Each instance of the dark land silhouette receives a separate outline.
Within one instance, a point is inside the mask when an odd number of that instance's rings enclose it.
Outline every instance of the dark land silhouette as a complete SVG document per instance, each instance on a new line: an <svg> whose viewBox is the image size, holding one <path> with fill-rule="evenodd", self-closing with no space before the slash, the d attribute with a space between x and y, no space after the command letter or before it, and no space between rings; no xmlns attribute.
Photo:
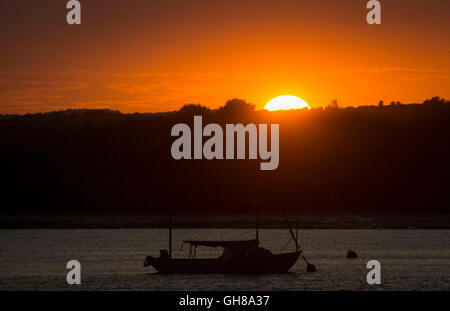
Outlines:
<svg viewBox="0 0 450 311"><path fill-rule="evenodd" d="M178 111L156 114L128 114L107 110L73 110L16 116L4 115L0 117L0 159L2 166L0 186L1 214L141 214L176 212L185 214L202 212L225 213L252 213L256 210L269 213L284 211L308 213L450 213L450 102L436 97L421 104L380 103L376 106L363 106L356 108L339 108L336 103L323 109L270 112L266 111L255 111L253 106L239 100L231 100L222 108L213 110L197 105L187 105ZM173 160L170 151L174 137L170 136L172 125L182 122L193 125L193 115L203 115L203 123L276 123L280 124L280 165L276 171L263 171L259 169L260 160Z"/></svg>

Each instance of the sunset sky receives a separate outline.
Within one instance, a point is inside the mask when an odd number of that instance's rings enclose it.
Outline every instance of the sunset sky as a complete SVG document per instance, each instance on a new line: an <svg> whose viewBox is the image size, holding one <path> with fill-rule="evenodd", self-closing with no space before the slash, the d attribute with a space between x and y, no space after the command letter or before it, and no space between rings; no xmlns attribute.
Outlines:
<svg viewBox="0 0 450 311"><path fill-rule="evenodd" d="M187 103L198 103L213 108L223 105L227 99L238 97L255 104L260 110L271 98L287 94L301 97L312 107L326 106L335 97L342 106L376 105L380 101L420 102L435 95L450 98L450 1L434 0L382 0L382 25L366 24L366 0L254 0L82 0L82 25L70 26L66 24L66 0L0 0L0 113L22 113L84 108L106 108L128 112L157 112L175 110Z"/></svg>

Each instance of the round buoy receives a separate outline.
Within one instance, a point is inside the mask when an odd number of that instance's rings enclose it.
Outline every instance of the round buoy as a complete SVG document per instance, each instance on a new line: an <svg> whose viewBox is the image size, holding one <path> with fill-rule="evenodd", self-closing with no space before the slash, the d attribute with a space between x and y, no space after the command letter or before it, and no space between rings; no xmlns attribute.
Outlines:
<svg viewBox="0 0 450 311"><path fill-rule="evenodd" d="M357 253L352 250L348 250L346 257L352 259L352 258L356 258L358 257Z"/></svg>

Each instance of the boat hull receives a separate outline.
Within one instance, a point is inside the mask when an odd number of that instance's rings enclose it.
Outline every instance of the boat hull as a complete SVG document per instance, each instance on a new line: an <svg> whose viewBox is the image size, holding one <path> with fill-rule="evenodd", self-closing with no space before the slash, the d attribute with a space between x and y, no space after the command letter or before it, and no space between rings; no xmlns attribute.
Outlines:
<svg viewBox="0 0 450 311"><path fill-rule="evenodd" d="M300 252L291 252L293 253L275 254L269 256L265 256L261 258L218 259L173 259L147 258L146 265L152 265L159 273L172 274L180 274L184 273L193 274L197 273L202 274L223 273L228 274L257 274L280 273L286 272L292 268L300 256Z"/></svg>

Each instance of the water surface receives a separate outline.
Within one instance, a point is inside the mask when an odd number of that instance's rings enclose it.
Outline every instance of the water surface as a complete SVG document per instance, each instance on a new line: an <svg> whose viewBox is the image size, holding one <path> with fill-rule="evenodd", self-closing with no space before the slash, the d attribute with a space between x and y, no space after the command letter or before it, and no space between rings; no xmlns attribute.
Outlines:
<svg viewBox="0 0 450 311"><path fill-rule="evenodd" d="M306 256L319 270L315 273L305 273L305 262L299 260L289 273L257 276L213 275L159 275L151 268L141 266L146 255L158 255L160 249L167 248L167 230L161 229L71 229L65 230L29 229L23 230L0 230L0 290L70 290L75 289L66 284L66 263L72 259L80 260L82 267L82 285L75 288L85 290L450 290L450 230L301 230L302 247ZM181 249L181 241L185 239L254 239L254 230L246 229L180 229L174 231L174 257L187 257L188 245ZM261 244L275 253L293 251L294 245L287 230L267 229L260 231ZM366 284L366 263L373 258L380 261L382 269L382 285L373 287ZM197 257L219 256L222 249L198 248ZM346 251L351 248L358 252L360 258L351 260L345 258Z"/></svg>

